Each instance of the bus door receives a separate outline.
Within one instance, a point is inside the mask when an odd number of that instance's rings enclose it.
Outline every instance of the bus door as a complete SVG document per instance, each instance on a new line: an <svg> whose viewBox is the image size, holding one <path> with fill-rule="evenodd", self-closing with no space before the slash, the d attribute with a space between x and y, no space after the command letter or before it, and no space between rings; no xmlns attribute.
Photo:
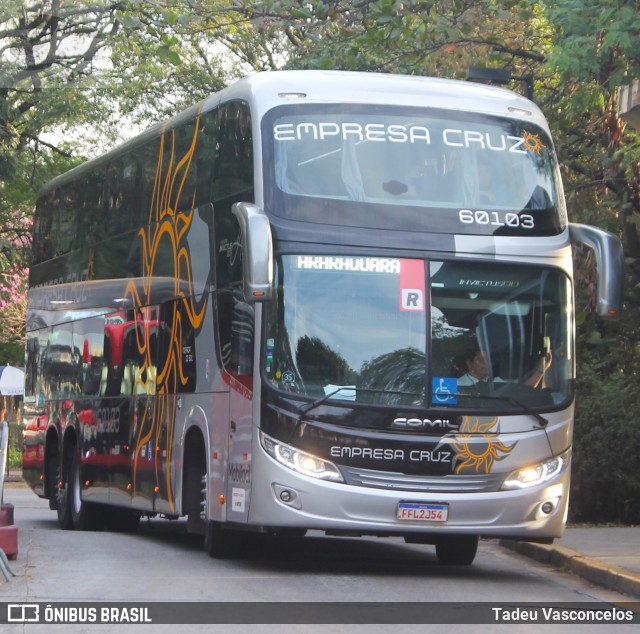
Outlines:
<svg viewBox="0 0 640 634"><path fill-rule="evenodd" d="M248 518L250 499L252 471L252 459L251 450L254 427L252 418L253 372L254 308L244 301L241 289L236 288L218 292L218 312L220 343L225 379L229 386L229 450L227 488L227 521L246 522Z"/></svg>

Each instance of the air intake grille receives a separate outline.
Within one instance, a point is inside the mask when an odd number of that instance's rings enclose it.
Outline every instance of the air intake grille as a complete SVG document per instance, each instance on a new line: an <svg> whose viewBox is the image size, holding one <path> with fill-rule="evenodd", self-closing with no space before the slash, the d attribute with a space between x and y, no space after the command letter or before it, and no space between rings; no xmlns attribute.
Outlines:
<svg viewBox="0 0 640 634"><path fill-rule="evenodd" d="M478 492L489 492L498 490L502 482L502 476L497 474L454 475L438 476L421 476L390 472L358 469L344 466L340 468L347 483L352 485L391 490L425 492L457 493Z"/></svg>

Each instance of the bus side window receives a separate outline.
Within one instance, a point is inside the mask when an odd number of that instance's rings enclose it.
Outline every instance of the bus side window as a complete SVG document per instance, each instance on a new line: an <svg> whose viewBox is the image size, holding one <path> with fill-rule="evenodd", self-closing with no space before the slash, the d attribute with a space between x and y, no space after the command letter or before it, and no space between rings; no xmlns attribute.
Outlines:
<svg viewBox="0 0 640 634"><path fill-rule="evenodd" d="M44 261L53 257L53 241L52 237L53 219L58 203L58 199L57 190L53 190L38 200L37 205L36 221L33 230L33 265Z"/></svg>
<svg viewBox="0 0 640 634"><path fill-rule="evenodd" d="M124 310L111 314L105 315L104 336L103 342L104 360L101 372L100 387L100 396L106 397L115 396L120 396L123 380L123 344L126 327L125 314Z"/></svg>
<svg viewBox="0 0 640 634"><path fill-rule="evenodd" d="M178 393L194 392L196 388L196 358L195 329L188 316L188 312L185 303L193 300L192 298L185 300L179 300L177 303L177 311L180 315L182 327L181 349L180 354L181 376L186 379L186 383L181 383L178 387Z"/></svg>
<svg viewBox="0 0 640 634"><path fill-rule="evenodd" d="M159 310L157 306L145 306L134 311L132 326L125 337L125 350L127 357L125 365L125 374L123 378L123 386L122 393L125 394L125 389L135 395L154 395L156 390L158 347L158 316Z"/></svg>
<svg viewBox="0 0 640 634"><path fill-rule="evenodd" d="M49 383L48 387L53 398L65 399L78 391L79 371L79 351L74 350L73 339L73 322L60 324L51 332L44 354L44 371Z"/></svg>
<svg viewBox="0 0 640 634"><path fill-rule="evenodd" d="M212 192L214 161L216 150L218 133L217 110L203 114L200 124L196 149L196 206L201 207L212 201Z"/></svg>
<svg viewBox="0 0 640 634"><path fill-rule="evenodd" d="M76 234L78 203L81 195L74 183L64 185L55 192L59 196L52 222L51 233L52 231L51 241L58 247L52 251L53 257L67 253L75 246L74 242Z"/></svg>
<svg viewBox="0 0 640 634"><path fill-rule="evenodd" d="M104 317L93 317L74 322L73 334L74 338L74 348L76 349L80 365L79 369L81 392L86 395L99 395L104 357Z"/></svg>
<svg viewBox="0 0 640 634"><path fill-rule="evenodd" d="M73 246L75 248L83 248L88 243L93 244L104 237L104 219L103 198L106 171L102 168L98 168L83 176L81 191L81 203Z"/></svg>
<svg viewBox="0 0 640 634"><path fill-rule="evenodd" d="M174 196L176 192L180 195L169 202L175 211L190 212L195 206L194 194L197 186L197 162L192 154L193 143L197 141L195 121L173 131L175 139L175 149L176 155L174 159L173 176L181 187L175 187Z"/></svg>
<svg viewBox="0 0 640 634"><path fill-rule="evenodd" d="M218 149L215 157L213 191L213 201L237 196L246 199L253 188L253 162L251 120L250 114L246 105L239 102L230 102L220 108L218 118Z"/></svg>
<svg viewBox="0 0 640 634"><path fill-rule="evenodd" d="M224 369L230 374L249 384L253 369L254 308L243 300L242 290L236 289L218 292L217 298L218 326L221 358Z"/></svg>
<svg viewBox="0 0 640 634"><path fill-rule="evenodd" d="M185 305L192 298L186 298L179 300L172 300L153 308L150 314L150 318L153 324L152 336L153 342L150 342L155 350L153 367L155 373L166 376L164 387L169 394L195 392L197 385L195 331L189 317L189 311Z"/></svg>
<svg viewBox="0 0 640 634"><path fill-rule="evenodd" d="M38 331L27 333L25 349L25 376L24 399L27 402L35 402L35 398L37 393L39 368L40 349L39 344Z"/></svg>

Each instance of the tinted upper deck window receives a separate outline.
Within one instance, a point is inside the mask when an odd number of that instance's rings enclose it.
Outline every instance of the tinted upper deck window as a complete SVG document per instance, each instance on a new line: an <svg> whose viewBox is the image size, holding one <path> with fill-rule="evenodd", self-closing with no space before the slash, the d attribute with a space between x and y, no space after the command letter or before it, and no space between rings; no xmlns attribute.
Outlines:
<svg viewBox="0 0 640 634"><path fill-rule="evenodd" d="M262 127L265 159L265 199L268 212L289 219L328 224L449 233L465 233L485 235L550 235L560 232L566 226L566 215L552 142L544 131L528 122L473 113L392 107L339 105L277 107L265 117Z"/></svg>

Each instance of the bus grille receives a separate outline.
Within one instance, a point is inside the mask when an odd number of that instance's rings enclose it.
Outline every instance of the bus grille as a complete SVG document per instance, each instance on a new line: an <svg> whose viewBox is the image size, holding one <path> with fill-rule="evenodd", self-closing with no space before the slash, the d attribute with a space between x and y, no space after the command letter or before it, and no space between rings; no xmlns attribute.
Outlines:
<svg viewBox="0 0 640 634"><path fill-rule="evenodd" d="M497 474L427 476L409 475L400 473L359 469L341 466L341 470L347 483L351 485L391 490L425 492L449 493L486 492L497 491L502 483L503 475Z"/></svg>

